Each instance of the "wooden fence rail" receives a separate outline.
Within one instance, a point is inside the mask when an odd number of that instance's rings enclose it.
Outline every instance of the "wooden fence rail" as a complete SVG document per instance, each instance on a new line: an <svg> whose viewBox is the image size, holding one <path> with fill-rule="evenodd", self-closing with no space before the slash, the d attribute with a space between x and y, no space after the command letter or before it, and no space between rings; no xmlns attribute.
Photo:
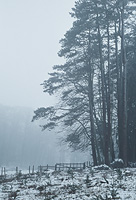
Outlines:
<svg viewBox="0 0 136 200"><path fill-rule="evenodd" d="M57 171L64 170L79 169L85 169L85 163L57 163L55 166L55 170Z"/></svg>
<svg viewBox="0 0 136 200"><path fill-rule="evenodd" d="M50 166L48 165L44 166L40 166L38 167L38 171L39 173L43 173L43 172L48 170L51 169L56 171L60 171L63 170L61 171L76 170L81 170L87 168L85 167L90 167L90 165L91 167L90 162L85 162L83 163L58 163L54 165L56 166Z"/></svg>
<svg viewBox="0 0 136 200"><path fill-rule="evenodd" d="M53 166L52 164L52 166L48 165L44 166L39 166L38 169L38 173L40 173L41 174L50 169L56 171L60 171L77 170L81 170L91 166L90 162L85 162L83 163L57 163ZM8 174L9 174L7 169L4 167L1 168L0 180L6 179ZM33 164L32 168L31 166L29 166L28 171L27 173L26 169L24 173L29 175L29 176L34 174L37 173L37 170L35 170L35 166ZM15 170L12 171L15 172L11 174L14 174L16 176L21 176L21 175L23 171L18 168L20 167L16 167Z"/></svg>
<svg viewBox="0 0 136 200"><path fill-rule="evenodd" d="M40 173L44 173L42 172L46 171L50 169L55 170L55 166L51 166L47 165L45 166L38 166L38 172Z"/></svg>

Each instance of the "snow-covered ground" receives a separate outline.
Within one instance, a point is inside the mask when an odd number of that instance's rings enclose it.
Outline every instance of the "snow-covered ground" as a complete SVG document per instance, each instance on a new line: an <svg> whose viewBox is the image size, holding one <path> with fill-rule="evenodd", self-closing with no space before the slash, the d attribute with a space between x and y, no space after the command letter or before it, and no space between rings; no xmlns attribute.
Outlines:
<svg viewBox="0 0 136 200"><path fill-rule="evenodd" d="M81 200L94 200L119 199L126 200L124 199L136 200L136 168L118 169L114 170L110 169L106 170L100 170L92 168L86 168L85 170L79 171L73 171L69 170L68 172L60 171L62 172L48 170L42 176L38 173L30 176L27 174L16 177L16 179L12 174L12 178L7 181L8 182L1 181L0 186L0 200L9 200L13 199L20 200L70 200L74 199Z"/></svg>

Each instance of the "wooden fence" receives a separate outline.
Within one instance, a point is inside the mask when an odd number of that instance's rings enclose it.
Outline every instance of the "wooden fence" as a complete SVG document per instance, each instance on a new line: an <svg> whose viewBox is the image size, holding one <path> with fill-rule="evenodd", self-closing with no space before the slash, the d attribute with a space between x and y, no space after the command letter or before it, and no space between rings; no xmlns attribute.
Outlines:
<svg viewBox="0 0 136 200"><path fill-rule="evenodd" d="M34 164L31 168L30 165L27 172L26 169L24 173L23 172L23 170L20 170L19 167L16 167L12 174L14 174L15 177L18 177L22 175L23 174L33 175L37 173L37 172L41 174L41 175L46 171L50 169L56 171L60 171L77 170L81 170L91 166L90 163L91 162L86 162L82 163L58 163L53 166L48 165L44 166L40 166L38 167L38 171L36 170ZM7 178L9 173L8 174L8 170L4 167L1 168L0 180L6 179Z"/></svg>
<svg viewBox="0 0 136 200"><path fill-rule="evenodd" d="M51 166L47 165L45 166L38 166L38 172L41 173L42 173L50 169L55 170L55 166Z"/></svg>
<svg viewBox="0 0 136 200"><path fill-rule="evenodd" d="M85 167L90 167L90 165L91 167L90 162L86 162L82 163L58 163L54 165L56 166L48 166L50 165L43 166L39 166L38 168L38 172L42 173L50 169L57 171L61 171L76 170L81 170L87 168Z"/></svg>
<svg viewBox="0 0 136 200"><path fill-rule="evenodd" d="M73 169L71 170L76 170L80 169L78 170L85 169L85 163L57 163L55 166L55 170L57 171L61 171L61 170L65 171L66 170L67 171Z"/></svg>

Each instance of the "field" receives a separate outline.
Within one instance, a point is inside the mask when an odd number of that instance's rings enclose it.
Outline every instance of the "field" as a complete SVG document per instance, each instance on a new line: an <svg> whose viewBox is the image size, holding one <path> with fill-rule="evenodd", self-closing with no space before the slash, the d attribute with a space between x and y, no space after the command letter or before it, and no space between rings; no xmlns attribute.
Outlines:
<svg viewBox="0 0 136 200"><path fill-rule="evenodd" d="M83 170L54 171L52 170L45 171L43 174L37 173L31 174L18 174L17 176L13 175L7 175L6 179L1 180L0 187L0 200L10 200L14 199L19 200L70 200L74 199L81 200L98 200L115 199L119 199L126 200L124 199L136 200L136 169L134 168L114 169L110 169L110 168L106 170L102 167L95 168L87 168Z"/></svg>

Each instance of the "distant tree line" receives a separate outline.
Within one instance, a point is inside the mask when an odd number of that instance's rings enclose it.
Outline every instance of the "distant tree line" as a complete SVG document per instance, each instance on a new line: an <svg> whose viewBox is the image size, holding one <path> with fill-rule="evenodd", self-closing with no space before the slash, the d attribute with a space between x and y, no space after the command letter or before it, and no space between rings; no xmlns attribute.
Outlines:
<svg viewBox="0 0 136 200"><path fill-rule="evenodd" d="M42 126L43 130L48 129L52 129L58 126L64 133L63 141L75 150L86 150L91 149L93 163L96 165L103 163L108 165L116 158L122 158L126 167L129 162L136 162L136 10L136 5L134 1L128 0L79 0L75 2L75 6L70 14L74 19L73 25L71 29L67 31L63 39L61 39L61 49L58 54L61 57L65 58L65 63L61 65L54 65L52 73L49 73L49 79L44 81L43 85L45 93L52 95L56 94L59 100L55 106L37 109L33 118L35 120L42 118L46 118L46 123Z"/></svg>

